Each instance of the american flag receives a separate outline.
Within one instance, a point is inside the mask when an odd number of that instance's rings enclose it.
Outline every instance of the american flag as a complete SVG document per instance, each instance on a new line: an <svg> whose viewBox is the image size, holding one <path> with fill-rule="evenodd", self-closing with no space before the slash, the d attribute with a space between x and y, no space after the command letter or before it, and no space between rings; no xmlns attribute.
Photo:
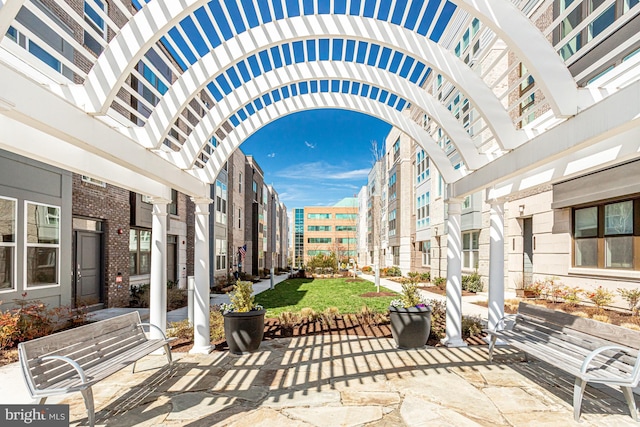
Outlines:
<svg viewBox="0 0 640 427"><path fill-rule="evenodd" d="M246 244L241 247L238 248L238 251L241 256L242 259L244 260L246 253Z"/></svg>

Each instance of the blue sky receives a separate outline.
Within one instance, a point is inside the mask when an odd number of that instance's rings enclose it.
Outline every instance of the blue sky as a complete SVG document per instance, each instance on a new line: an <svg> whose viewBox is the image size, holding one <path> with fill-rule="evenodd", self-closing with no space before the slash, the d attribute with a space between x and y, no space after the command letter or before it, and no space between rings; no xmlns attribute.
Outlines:
<svg viewBox="0 0 640 427"><path fill-rule="evenodd" d="M363 114L350 111L330 109L320 109L295 113L279 119L261 129L245 141L240 147L245 154L253 156L264 171L266 184L272 184L289 211L297 207L324 205L332 205L343 198L357 194L361 187L366 184L367 175L373 163L372 141L376 141L381 147L392 126L378 119Z"/></svg>

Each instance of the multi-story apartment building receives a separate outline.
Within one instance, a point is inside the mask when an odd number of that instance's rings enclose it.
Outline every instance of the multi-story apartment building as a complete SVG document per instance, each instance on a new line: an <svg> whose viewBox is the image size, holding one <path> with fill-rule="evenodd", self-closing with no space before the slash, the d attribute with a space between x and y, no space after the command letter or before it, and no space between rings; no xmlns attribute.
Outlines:
<svg viewBox="0 0 640 427"><path fill-rule="evenodd" d="M387 179L387 225L388 247L386 254L386 264L398 266L404 272L408 272L411 268L411 255L415 241L414 237L412 242L412 221L414 205L413 168L411 155L413 151L413 141L408 136L396 129L392 129L386 140L385 163Z"/></svg>
<svg viewBox="0 0 640 427"><path fill-rule="evenodd" d="M358 198L345 198L333 206L315 207L304 207L304 256L305 264L313 257L320 254L327 255L335 253L339 263L347 263L357 255Z"/></svg>
<svg viewBox="0 0 640 427"><path fill-rule="evenodd" d="M265 267L264 260L266 250L264 233L265 221L264 213L267 194L265 194L264 176L263 171L252 156L246 156L245 169L244 177L245 175L246 190L244 198L245 202L245 237L246 251L245 258L240 271L256 276L260 275Z"/></svg>
<svg viewBox="0 0 640 427"><path fill-rule="evenodd" d="M592 288L602 284L610 289L637 287L640 280L640 254L636 241L640 232L640 191L633 183L638 181L639 161L630 158L580 173L562 175L542 185L529 185L504 197L505 227L505 286L512 289L553 275L567 285ZM640 51L640 40L621 43L640 26L640 7L637 1L620 0L608 3L555 1L551 3L533 4L526 12L537 17L536 24L544 31L548 31L579 85L610 85L626 73L634 54ZM402 265L402 247L406 246L412 254L409 270L414 271L430 271L433 277L445 277L447 272L447 185L420 146L414 142L406 144L412 147L413 174L402 175L402 181L411 181L412 223L410 242L402 241L398 226L398 206L405 207L404 198L398 197L399 179L393 156L401 152L404 140L394 128L388 136L385 154L388 184L387 219L388 230L382 232L381 242L388 239L391 256L383 257L383 266ZM502 96L510 90L507 101L515 106L509 111L515 127L531 132L552 125L547 122L549 108L535 81L522 64L513 62L513 57L499 53L506 47L499 43L492 46L492 68L482 72L482 63L475 67L483 73L497 95ZM465 196L461 201L461 260L463 275L478 271L486 286L489 274L490 243L488 191L479 191ZM491 137L463 94L435 73L427 80L427 91L442 101L480 146L486 143L486 152L491 153ZM466 167L448 135L425 114L415 109L410 115L444 148L452 163L462 170ZM382 216L374 203L378 172L376 164L369 174L369 204L362 214L367 214L369 251L372 255L377 242L376 226ZM472 20L464 38L452 48L455 54L470 62L483 42L469 43L480 31L477 22ZM629 135L620 137L620 148L632 143Z"/></svg>

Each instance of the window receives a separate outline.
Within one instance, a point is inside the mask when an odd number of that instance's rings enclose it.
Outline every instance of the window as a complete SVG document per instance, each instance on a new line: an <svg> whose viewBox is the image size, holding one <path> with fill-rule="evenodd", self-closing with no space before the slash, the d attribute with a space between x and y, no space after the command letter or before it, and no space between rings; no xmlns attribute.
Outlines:
<svg viewBox="0 0 640 427"><path fill-rule="evenodd" d="M431 193L427 192L422 195L417 197L417 221L416 225L417 229L421 229L427 227L430 223L430 194Z"/></svg>
<svg viewBox="0 0 640 427"><path fill-rule="evenodd" d="M31 202L26 202L26 260L26 272L27 288L40 286L55 285L59 283L58 279L60 240L60 228L59 224L60 214L60 208Z"/></svg>
<svg viewBox="0 0 640 427"><path fill-rule="evenodd" d="M242 208L238 208L238 229L241 229L242 227Z"/></svg>
<svg viewBox="0 0 640 427"><path fill-rule="evenodd" d="M392 246L393 261L393 265L397 265L396 266L400 264L400 247L398 246L394 246L393 248Z"/></svg>
<svg viewBox="0 0 640 427"><path fill-rule="evenodd" d="M340 244L356 244L357 241L356 238L337 238L336 241Z"/></svg>
<svg viewBox="0 0 640 427"><path fill-rule="evenodd" d="M326 244L331 243L331 238L308 238L307 241L308 243L319 244Z"/></svg>
<svg viewBox="0 0 640 427"><path fill-rule="evenodd" d="M610 5L595 18L588 26L588 35L587 40L589 41L596 37L615 21L616 17L615 8L616 4L614 3ZM606 0L591 0L589 6L589 14L593 13L597 8L604 4Z"/></svg>
<svg viewBox="0 0 640 427"><path fill-rule="evenodd" d="M418 185L429 177L429 157L425 154L424 150L420 150L416 156L416 178Z"/></svg>
<svg viewBox="0 0 640 427"><path fill-rule="evenodd" d="M104 188L105 186L106 188L106 183L103 181L84 175L81 175L81 179L83 183L84 182L99 186Z"/></svg>
<svg viewBox="0 0 640 427"><path fill-rule="evenodd" d="M310 256L324 255L329 256L331 253L331 251L325 250L309 250L308 252L307 250L307 255Z"/></svg>
<svg viewBox="0 0 640 427"><path fill-rule="evenodd" d="M389 200L393 200L396 199L396 185L397 179L396 172L394 172L390 177L388 182L389 192Z"/></svg>
<svg viewBox="0 0 640 427"><path fill-rule="evenodd" d="M358 216L358 214L350 214L338 213L335 215L335 219L340 220L356 220Z"/></svg>
<svg viewBox="0 0 640 427"><path fill-rule="evenodd" d="M105 40L107 39L107 27L101 13L106 13L107 9L107 4L101 0L85 0L84 5L84 19L97 34L101 38ZM84 32L84 44L97 55L101 54L103 49L102 44L93 37L86 29Z"/></svg>
<svg viewBox="0 0 640 427"><path fill-rule="evenodd" d="M129 253L130 251L130 275L132 276L146 274L150 274L151 254L151 230L131 229L130 234Z"/></svg>
<svg viewBox="0 0 640 427"><path fill-rule="evenodd" d="M462 232L463 248L463 263L462 267L466 269L477 269L478 265L479 245L479 231L472 231L468 232Z"/></svg>
<svg viewBox="0 0 640 427"><path fill-rule="evenodd" d="M242 191L242 178L243 176L241 172L240 171L238 178L238 191L241 195Z"/></svg>
<svg viewBox="0 0 640 427"><path fill-rule="evenodd" d="M254 201L258 202L258 196L257 192L258 192L257 182L254 180L252 184L252 188L254 195Z"/></svg>
<svg viewBox="0 0 640 427"><path fill-rule="evenodd" d="M331 219L331 214L325 213L311 213L307 214L307 219Z"/></svg>
<svg viewBox="0 0 640 427"><path fill-rule="evenodd" d="M171 192L171 202L168 206L168 213L174 215L178 215L178 194L177 190L172 189Z"/></svg>
<svg viewBox="0 0 640 427"><path fill-rule="evenodd" d="M634 250L635 241L638 237L638 227L637 227L640 199L636 199L576 209L573 212L574 254L574 267L584 267L614 269L640 269L637 255Z"/></svg>
<svg viewBox="0 0 640 427"><path fill-rule="evenodd" d="M338 225L334 228L336 228L336 231L356 231L356 226L350 226Z"/></svg>
<svg viewBox="0 0 640 427"><path fill-rule="evenodd" d="M420 247L422 255L422 266L430 266L431 262L431 241L422 241Z"/></svg>
<svg viewBox="0 0 640 427"><path fill-rule="evenodd" d="M311 226L311 225L307 227L308 231L331 231L331 226Z"/></svg>
<svg viewBox="0 0 640 427"><path fill-rule="evenodd" d="M389 213L388 218L389 229L388 232L389 236L395 236L396 232L396 208Z"/></svg>
<svg viewBox="0 0 640 427"><path fill-rule="evenodd" d="M398 159L399 157L400 144L400 140L398 137L398 139L393 145L394 161Z"/></svg>
<svg viewBox="0 0 640 427"><path fill-rule="evenodd" d="M17 200L0 197L0 292L15 289L15 284L14 269L15 271L16 236Z"/></svg>
<svg viewBox="0 0 640 427"><path fill-rule="evenodd" d="M226 241L221 239L216 239L216 270L225 270L227 265L227 252Z"/></svg>
<svg viewBox="0 0 640 427"><path fill-rule="evenodd" d="M605 268L633 268L633 201L626 201L625 202L610 204L604 206L604 215L605 257Z"/></svg>
<svg viewBox="0 0 640 427"><path fill-rule="evenodd" d="M145 195L141 195L141 200L143 203L152 204L153 202L153 198L150 196Z"/></svg>
<svg viewBox="0 0 640 427"><path fill-rule="evenodd" d="M227 224L227 185L217 180L216 181L216 222L223 224Z"/></svg>

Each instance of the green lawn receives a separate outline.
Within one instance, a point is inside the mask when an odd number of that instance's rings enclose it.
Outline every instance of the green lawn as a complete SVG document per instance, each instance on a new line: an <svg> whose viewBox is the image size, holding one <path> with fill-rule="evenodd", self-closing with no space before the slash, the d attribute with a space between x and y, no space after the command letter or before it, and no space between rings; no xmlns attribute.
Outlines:
<svg viewBox="0 0 640 427"><path fill-rule="evenodd" d="M285 311L298 312L303 308L308 307L320 313L329 307L337 307L341 313L359 313L363 305L367 305L372 310L378 312L386 312L390 301L397 297L360 297L364 293L376 291L375 285L371 282L366 281L352 282L347 282L345 278L337 278L335 279L290 279L280 283L272 290L268 290L257 295L256 302L267 309L266 317L274 317ZM381 292L393 292L385 288L381 287Z"/></svg>

